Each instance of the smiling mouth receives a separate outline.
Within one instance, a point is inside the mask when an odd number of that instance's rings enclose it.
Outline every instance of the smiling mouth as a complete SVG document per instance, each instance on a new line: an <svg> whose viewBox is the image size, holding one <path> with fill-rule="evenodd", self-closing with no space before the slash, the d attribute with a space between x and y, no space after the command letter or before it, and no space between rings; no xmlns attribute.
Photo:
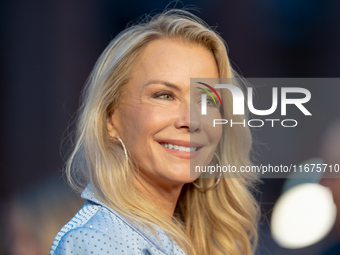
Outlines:
<svg viewBox="0 0 340 255"><path fill-rule="evenodd" d="M198 147L188 147L176 145L168 143L159 143L164 147L169 149L176 150L186 152L191 152L196 151L200 148Z"/></svg>

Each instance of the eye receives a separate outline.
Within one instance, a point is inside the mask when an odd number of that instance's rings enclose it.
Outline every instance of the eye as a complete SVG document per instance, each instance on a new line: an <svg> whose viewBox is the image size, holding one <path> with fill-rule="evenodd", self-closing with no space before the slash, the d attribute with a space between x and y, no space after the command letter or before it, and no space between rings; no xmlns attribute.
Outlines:
<svg viewBox="0 0 340 255"><path fill-rule="evenodd" d="M206 102L207 102L207 106L210 107L219 107L220 104L219 103L218 99L215 99L215 100L217 104L216 106L215 103L211 97L207 97ZM201 104L202 103L201 98L198 102Z"/></svg>
<svg viewBox="0 0 340 255"><path fill-rule="evenodd" d="M214 101L211 99L207 99L207 104L209 104L211 106L215 106Z"/></svg>
<svg viewBox="0 0 340 255"><path fill-rule="evenodd" d="M167 92L161 91L163 92L159 92L153 95L152 97L155 98L165 100L173 100L174 98L174 97L173 93L169 92Z"/></svg>
<svg viewBox="0 0 340 255"><path fill-rule="evenodd" d="M173 99L172 96L168 94L165 94L160 96L158 97L165 100L172 100Z"/></svg>

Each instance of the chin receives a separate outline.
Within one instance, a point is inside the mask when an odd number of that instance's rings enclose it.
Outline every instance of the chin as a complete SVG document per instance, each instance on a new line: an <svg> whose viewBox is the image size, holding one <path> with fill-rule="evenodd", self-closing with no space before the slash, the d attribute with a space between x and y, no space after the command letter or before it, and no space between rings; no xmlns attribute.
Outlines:
<svg viewBox="0 0 340 255"><path fill-rule="evenodd" d="M187 172L185 173L180 174L176 174L169 176L167 176L167 179L170 180L175 183L182 184L190 183L196 180L199 176L199 173L196 177L196 175L189 175L191 174Z"/></svg>

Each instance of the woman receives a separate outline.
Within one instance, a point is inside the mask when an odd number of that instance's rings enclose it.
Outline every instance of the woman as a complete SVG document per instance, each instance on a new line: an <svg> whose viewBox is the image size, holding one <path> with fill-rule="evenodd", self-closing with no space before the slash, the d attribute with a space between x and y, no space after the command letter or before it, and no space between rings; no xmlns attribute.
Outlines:
<svg viewBox="0 0 340 255"><path fill-rule="evenodd" d="M217 91L222 99L222 105L213 106L209 100L207 119L203 119L200 110L200 90L190 89L190 78L232 78L236 75L230 66L223 40L200 19L186 11L172 10L155 16L149 20L126 29L113 40L101 55L92 72L84 92L84 100L80 110L75 147L67 163L67 176L72 186L79 191L83 190L82 197L88 200L75 217L58 233L52 246L50 254L233 254L253 254L257 240L256 227L258 216L257 204L248 188L253 188L253 180L242 178L200 178L196 181L198 174L190 174L190 164L208 165L213 158L221 158L221 165L229 164L238 166L250 164L248 156L251 145L251 136L247 127L222 130L222 124L213 129L207 123L213 118L221 118L223 113L229 114L231 104L225 91Z"/></svg>

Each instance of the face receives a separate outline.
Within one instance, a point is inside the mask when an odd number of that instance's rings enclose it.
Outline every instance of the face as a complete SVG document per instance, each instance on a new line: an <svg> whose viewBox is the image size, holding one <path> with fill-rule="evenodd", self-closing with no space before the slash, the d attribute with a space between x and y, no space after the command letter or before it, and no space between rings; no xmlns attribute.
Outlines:
<svg viewBox="0 0 340 255"><path fill-rule="evenodd" d="M194 181L198 176L190 177L190 161L196 160L196 164L208 164L213 156L214 152L221 137L222 131L220 127L213 129L211 127L212 120L201 119L200 90L190 90L190 78L219 78L218 69L213 54L202 46L165 39L160 39L152 42L145 47L136 66L132 77L123 89L121 100L108 120L108 129L111 136L119 136L123 141L132 158L137 164L139 168L139 175L149 183L155 183L161 185L182 184ZM219 118L219 110L207 107L215 114L210 114L211 118ZM189 100L194 96L195 100Z"/></svg>

